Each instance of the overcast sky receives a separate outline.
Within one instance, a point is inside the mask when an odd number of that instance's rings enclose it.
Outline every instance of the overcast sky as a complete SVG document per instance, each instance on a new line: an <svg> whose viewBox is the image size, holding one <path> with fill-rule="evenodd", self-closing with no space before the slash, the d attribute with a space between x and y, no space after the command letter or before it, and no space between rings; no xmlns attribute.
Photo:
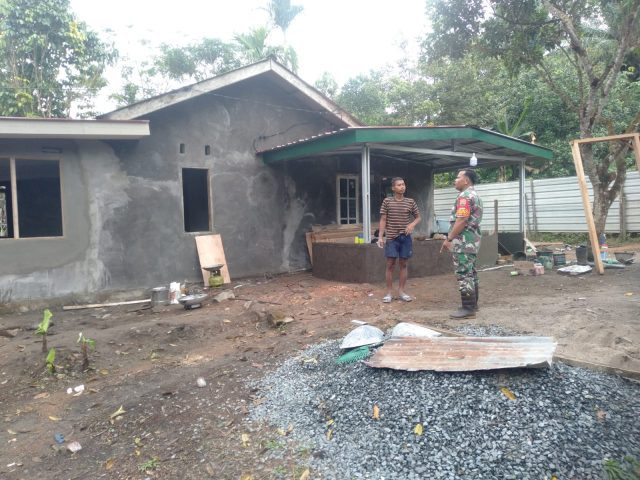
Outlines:
<svg viewBox="0 0 640 480"><path fill-rule="evenodd" d="M426 31L425 0L292 0L292 4L305 7L292 23L287 33L287 41L299 55L299 76L312 85L326 71L332 74L339 84L356 75L394 63L408 53L400 47L403 41L408 41L408 51L412 56L418 52L416 38ZM113 38L120 53L135 58L149 58L149 52L140 45L143 40L153 45L164 43L181 45L207 37L230 41L234 34L249 31L252 27L264 25L268 18L264 8L269 0L108 0L71 0L72 9L78 18L100 33L107 29L114 31ZM117 79L110 79L111 84Z"/></svg>

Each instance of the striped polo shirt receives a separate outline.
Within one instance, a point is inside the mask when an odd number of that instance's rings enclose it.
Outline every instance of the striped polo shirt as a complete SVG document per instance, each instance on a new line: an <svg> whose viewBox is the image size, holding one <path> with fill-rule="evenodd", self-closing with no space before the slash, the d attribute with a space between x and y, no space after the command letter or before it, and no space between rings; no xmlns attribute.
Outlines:
<svg viewBox="0 0 640 480"><path fill-rule="evenodd" d="M417 219L419 212L416 202L410 198L404 197L400 200L396 200L394 196L384 198L380 211L380 215L386 215L386 224L385 231L387 240L391 240L403 233L407 226L412 220L411 216Z"/></svg>

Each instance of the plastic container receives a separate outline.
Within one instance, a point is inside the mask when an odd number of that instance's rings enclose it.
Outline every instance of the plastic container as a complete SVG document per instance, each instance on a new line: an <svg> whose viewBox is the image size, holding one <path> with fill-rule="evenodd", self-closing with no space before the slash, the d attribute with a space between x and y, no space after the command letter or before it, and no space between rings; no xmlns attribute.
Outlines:
<svg viewBox="0 0 640 480"><path fill-rule="evenodd" d="M556 266L562 266L566 265L566 258L565 253L553 253L552 257L553 259L553 264Z"/></svg>
<svg viewBox="0 0 640 480"><path fill-rule="evenodd" d="M608 247L605 233L601 233L599 237L599 241L601 260L606 261L608 258Z"/></svg>
<svg viewBox="0 0 640 480"><path fill-rule="evenodd" d="M158 306L167 305L169 302L169 292L168 288L163 286L164 287L157 287L152 289L151 294L151 302L152 306Z"/></svg>
<svg viewBox="0 0 640 480"><path fill-rule="evenodd" d="M576 247L575 251L577 264L580 265L587 265L587 248L585 245L581 245L577 247Z"/></svg>

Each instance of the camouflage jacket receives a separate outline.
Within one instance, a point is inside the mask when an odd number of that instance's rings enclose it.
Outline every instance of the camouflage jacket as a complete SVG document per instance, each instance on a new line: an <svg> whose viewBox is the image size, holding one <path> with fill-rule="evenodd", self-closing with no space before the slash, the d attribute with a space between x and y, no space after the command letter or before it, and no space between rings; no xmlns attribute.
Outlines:
<svg viewBox="0 0 640 480"><path fill-rule="evenodd" d="M482 202L474 187L471 186L458 194L449 219L451 230L457 218L467 218L466 226L462 233L454 238L452 242L454 252L465 253L473 253L477 254L480 247L481 233L480 225L482 217L482 213L483 209Z"/></svg>

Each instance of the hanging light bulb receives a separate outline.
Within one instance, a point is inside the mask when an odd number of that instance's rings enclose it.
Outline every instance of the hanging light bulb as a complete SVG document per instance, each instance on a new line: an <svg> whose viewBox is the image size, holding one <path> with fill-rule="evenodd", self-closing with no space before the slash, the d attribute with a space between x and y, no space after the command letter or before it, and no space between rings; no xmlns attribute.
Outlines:
<svg viewBox="0 0 640 480"><path fill-rule="evenodd" d="M477 166L478 160L475 153L474 152L470 158L470 166L474 167Z"/></svg>

